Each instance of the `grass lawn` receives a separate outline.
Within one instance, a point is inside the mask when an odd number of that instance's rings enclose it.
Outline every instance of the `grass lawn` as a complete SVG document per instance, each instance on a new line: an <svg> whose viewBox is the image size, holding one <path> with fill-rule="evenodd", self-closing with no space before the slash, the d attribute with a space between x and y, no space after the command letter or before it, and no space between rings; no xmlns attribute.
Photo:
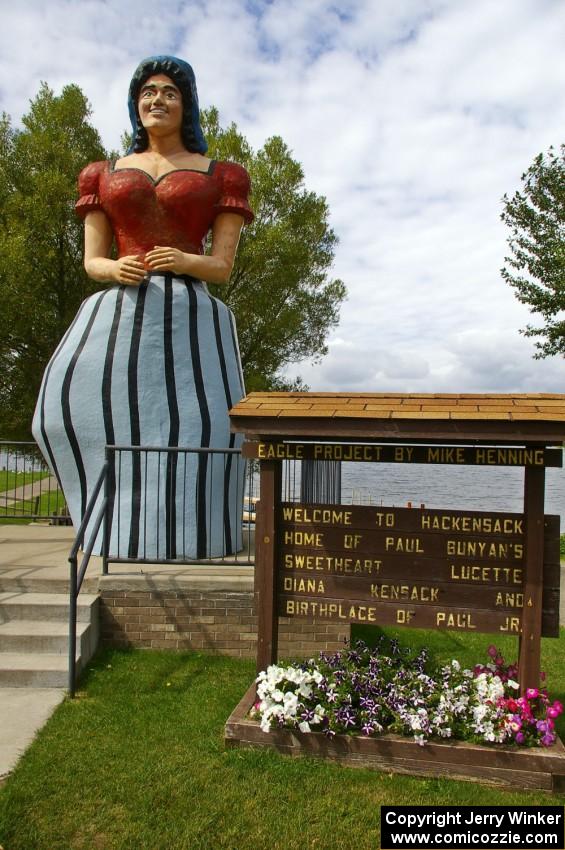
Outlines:
<svg viewBox="0 0 565 850"><path fill-rule="evenodd" d="M49 476L50 473L46 471L42 472L14 472L7 470L0 470L0 493L22 486L31 484L44 478Z"/></svg>
<svg viewBox="0 0 565 850"><path fill-rule="evenodd" d="M41 473L14 473L5 471L0 473L0 525L7 524L23 524L31 522L34 516L48 517L61 511L65 504L65 500L61 491L56 486L40 494L39 487L34 488L33 498L13 503L8 499L8 503L6 507L6 499L1 494L18 487L31 484L49 476L49 472Z"/></svg>
<svg viewBox="0 0 565 850"><path fill-rule="evenodd" d="M45 493L40 496L38 501L34 500L27 500L8 507L4 507L0 506L0 525L12 525L28 524L37 518L48 519L54 515L60 515L65 505L65 499L60 490L54 490L49 493Z"/></svg>
<svg viewBox="0 0 565 850"><path fill-rule="evenodd" d="M7 850L172 850L278 850L300 848L374 850L380 846L379 809L381 804L410 805L463 805L562 804L565 800L541 792L501 791L471 783L381 774L363 769L351 769L313 759L288 759L270 751L226 750L223 741L223 724L254 677L254 662L192 653L106 650L98 655L85 674L77 700L62 703L0 792L0 844ZM470 665L483 658L490 637L406 631L399 633L404 642L425 643L438 658L458 657ZM560 640L543 640L544 666L548 671L551 697L565 698L565 630ZM508 639L499 645L513 659L517 640Z"/></svg>

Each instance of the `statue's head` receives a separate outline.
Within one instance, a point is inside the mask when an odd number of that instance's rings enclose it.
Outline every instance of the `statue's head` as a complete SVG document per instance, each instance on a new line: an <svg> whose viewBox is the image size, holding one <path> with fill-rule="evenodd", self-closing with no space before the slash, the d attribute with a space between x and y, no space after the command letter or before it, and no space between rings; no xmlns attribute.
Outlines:
<svg viewBox="0 0 565 850"><path fill-rule="evenodd" d="M132 143L127 153L145 151L148 145L148 136L139 116L138 101L141 88L148 78L158 74L163 74L170 78L182 94L183 114L181 129L181 137L187 150L204 154L208 147L200 125L199 105L194 72L188 63L173 56L160 55L147 58L140 63L133 75L129 89L128 106L132 129Z"/></svg>

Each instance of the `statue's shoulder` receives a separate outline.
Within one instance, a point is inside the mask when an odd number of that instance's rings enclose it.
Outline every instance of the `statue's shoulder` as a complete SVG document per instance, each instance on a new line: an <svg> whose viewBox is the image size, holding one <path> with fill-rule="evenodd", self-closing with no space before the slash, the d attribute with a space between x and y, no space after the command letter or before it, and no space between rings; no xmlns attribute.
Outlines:
<svg viewBox="0 0 565 850"><path fill-rule="evenodd" d="M110 165L108 160L91 162L82 169L78 177L79 195L90 194L97 194L99 181L101 174L108 170Z"/></svg>
<svg viewBox="0 0 565 850"><path fill-rule="evenodd" d="M249 194L251 185L250 177L248 171L241 165L235 162L221 161L217 161L215 168L215 173L223 183L225 188L229 188L236 191L239 194L246 196Z"/></svg>
<svg viewBox="0 0 565 850"><path fill-rule="evenodd" d="M79 175L78 180L79 199L75 205L75 209L78 215L83 219L90 212L101 210L102 208L99 196L99 183L101 174L108 170L110 166L109 161L101 161L91 163L84 167Z"/></svg>
<svg viewBox="0 0 565 850"><path fill-rule="evenodd" d="M231 212L242 216L246 223L250 223L254 217L248 201L251 190L251 184L250 177L247 171L242 165L231 162L217 162L214 173L221 183L221 197L216 206L216 212Z"/></svg>

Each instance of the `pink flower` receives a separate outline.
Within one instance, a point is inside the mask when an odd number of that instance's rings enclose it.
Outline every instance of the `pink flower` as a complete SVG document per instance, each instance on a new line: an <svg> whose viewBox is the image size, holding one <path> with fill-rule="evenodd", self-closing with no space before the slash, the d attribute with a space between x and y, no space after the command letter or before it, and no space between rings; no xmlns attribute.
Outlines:
<svg viewBox="0 0 565 850"><path fill-rule="evenodd" d="M526 691L526 698L530 700L530 699L534 699L538 697L539 695L539 689L537 688L528 688Z"/></svg>
<svg viewBox="0 0 565 850"><path fill-rule="evenodd" d="M498 653L498 649L492 644L488 646L487 653L493 659L497 657Z"/></svg>

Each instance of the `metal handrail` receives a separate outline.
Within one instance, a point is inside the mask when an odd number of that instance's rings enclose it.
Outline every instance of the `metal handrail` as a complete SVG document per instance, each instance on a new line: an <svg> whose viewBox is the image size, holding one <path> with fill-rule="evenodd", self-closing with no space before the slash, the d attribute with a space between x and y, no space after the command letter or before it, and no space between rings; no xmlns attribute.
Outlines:
<svg viewBox="0 0 565 850"><path fill-rule="evenodd" d="M133 558L109 557L109 548L110 534L108 509L112 499L116 496L116 486L112 479L112 471L115 467L115 457L118 452L139 453L196 454L241 456L241 449L237 448L179 447L116 445L107 445L105 449L106 459L91 494L69 556L70 572L69 637L68 691L71 698L75 696L76 681L77 613L77 601L96 540L102 527L102 574L108 574L108 561L120 563L147 563L145 556ZM151 557L151 563L192 563L193 559L162 559ZM104 490L98 511L93 520L96 504L103 486ZM82 547L83 555L79 569L78 560L78 552ZM92 524L87 541L84 539L90 522Z"/></svg>
<svg viewBox="0 0 565 850"><path fill-rule="evenodd" d="M107 460L103 466L88 503L69 556L70 570L69 628L69 663L68 688L70 697L74 699L76 682L76 637L77 615L77 601L96 539L106 513L107 493L103 496L102 503L86 546L83 550L83 556L79 572L78 567L78 552L84 542L84 538L87 526L92 516L95 504L101 490L102 486L106 482L109 465Z"/></svg>
<svg viewBox="0 0 565 850"><path fill-rule="evenodd" d="M184 454L182 453L201 454L241 455L241 448L223 448L201 447L179 446L163 446L116 444L108 444L105 449L112 452L148 452L175 453Z"/></svg>

